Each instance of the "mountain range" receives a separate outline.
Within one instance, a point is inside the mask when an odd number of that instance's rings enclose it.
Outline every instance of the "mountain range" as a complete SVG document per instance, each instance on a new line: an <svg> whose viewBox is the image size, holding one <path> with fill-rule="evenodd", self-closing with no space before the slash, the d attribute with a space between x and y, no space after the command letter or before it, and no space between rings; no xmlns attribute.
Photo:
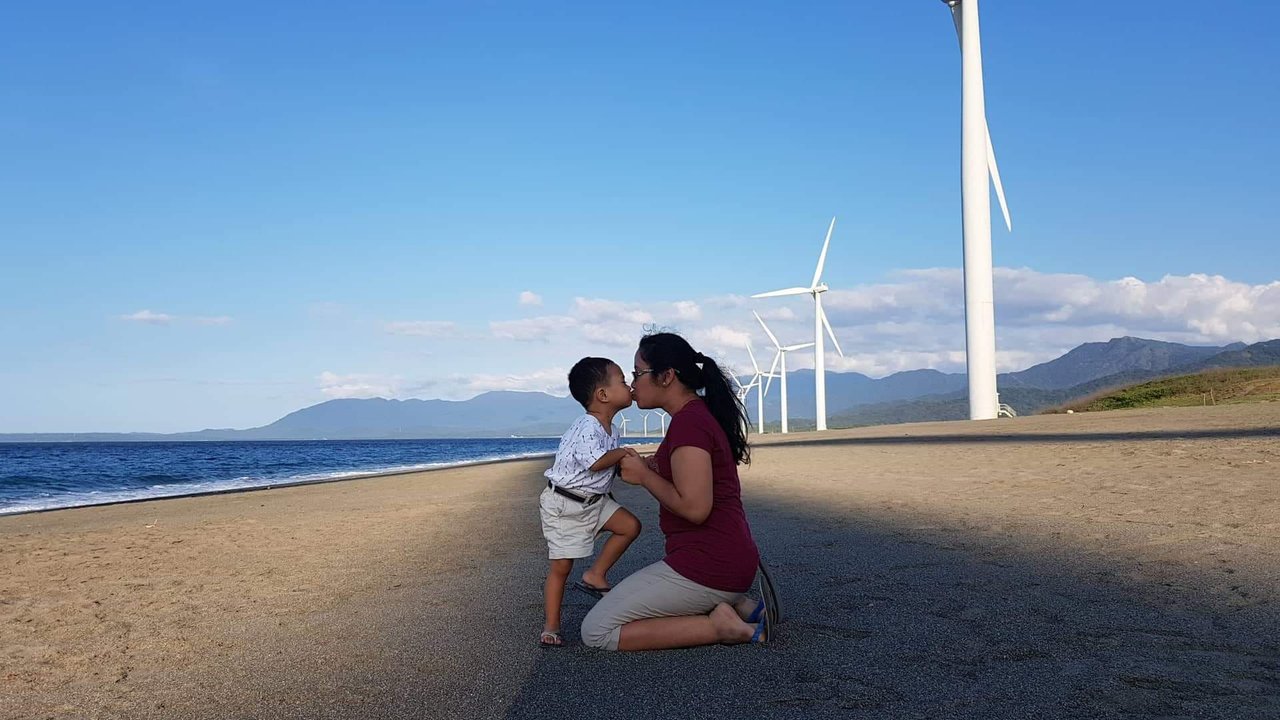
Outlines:
<svg viewBox="0 0 1280 720"><path fill-rule="evenodd" d="M496 391L464 401L367 399L336 399L295 411L268 425L247 429L215 429L173 434L128 433L0 434L0 442L282 440L542 436L557 436L583 410L573 399L535 392ZM1191 373L1210 368L1280 365L1280 340L1215 347L1193 346L1124 336L1107 342L1084 344L1053 360L1022 371L998 375L1000 399L1024 415L1107 389L1167 375ZM916 369L876 379L857 373L827 372L827 398L831 428L895 422L960 419L967 417L966 375ZM796 429L811 428L814 397L813 370L788 372L788 403ZM779 417L779 391L774 386L766 398L765 419ZM637 409L624 412L631 417L630 432L637 435L642 427ZM756 405L753 399L746 404L753 419Z"/></svg>

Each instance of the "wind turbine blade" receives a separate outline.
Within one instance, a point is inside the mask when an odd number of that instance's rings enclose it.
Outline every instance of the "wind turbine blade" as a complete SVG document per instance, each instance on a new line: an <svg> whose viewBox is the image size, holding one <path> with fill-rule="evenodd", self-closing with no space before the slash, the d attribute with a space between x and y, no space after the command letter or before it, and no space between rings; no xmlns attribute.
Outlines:
<svg viewBox="0 0 1280 720"><path fill-rule="evenodd" d="M815 343L809 342L811 343L807 343L792 345L780 349L784 352L787 352L814 347Z"/></svg>
<svg viewBox="0 0 1280 720"><path fill-rule="evenodd" d="M811 294L810 288L794 287L790 288L752 295L751 298L765 298L789 296Z"/></svg>
<svg viewBox="0 0 1280 720"><path fill-rule="evenodd" d="M991 140L989 126L987 129L987 156L989 171L1006 224L1008 231L1012 232L1011 217L1007 204L998 168L994 151L994 147Z"/></svg>
<svg viewBox="0 0 1280 720"><path fill-rule="evenodd" d="M746 346L748 353L756 375L760 375L760 369L757 361L752 350L750 343L748 342Z"/></svg>
<svg viewBox="0 0 1280 720"><path fill-rule="evenodd" d="M986 130L987 140L987 159L989 171L1005 221L1008 230L1012 232L1011 217L1007 204L994 152L994 147L991 139L989 126ZM950 6L958 38L962 46L961 3ZM984 124L986 123L984 109Z"/></svg>
<svg viewBox="0 0 1280 720"><path fill-rule="evenodd" d="M837 218L833 217L828 230L811 285L812 288L816 288L820 282L828 250L836 219Z"/></svg>
<svg viewBox="0 0 1280 720"><path fill-rule="evenodd" d="M780 349L775 355L773 362L771 365L768 377L769 378L765 386L765 394L767 397L773 379L777 376L775 372L782 354Z"/></svg>
<svg viewBox="0 0 1280 720"><path fill-rule="evenodd" d="M736 375L730 375L740 392L743 388L743 385Z"/></svg>
<svg viewBox="0 0 1280 720"><path fill-rule="evenodd" d="M844 354L840 346L827 317L825 311L819 306L819 311L821 315L821 320L825 328L828 335L832 341L837 351L842 358Z"/></svg>
<svg viewBox="0 0 1280 720"><path fill-rule="evenodd" d="M753 314L761 325L767 335L775 346L775 348L781 348L780 343L767 326L761 317L753 310Z"/></svg>

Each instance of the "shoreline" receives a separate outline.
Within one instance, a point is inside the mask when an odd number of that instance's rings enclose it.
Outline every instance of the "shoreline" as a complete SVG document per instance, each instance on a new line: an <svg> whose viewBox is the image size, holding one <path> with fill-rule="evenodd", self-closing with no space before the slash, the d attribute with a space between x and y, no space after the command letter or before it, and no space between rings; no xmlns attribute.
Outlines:
<svg viewBox="0 0 1280 720"><path fill-rule="evenodd" d="M4 518L79 509L106 507L131 504L254 492L276 489L399 476L503 463L513 463L554 457L555 452L490 459L465 461L411 469L363 473L333 477L326 477L242 487L218 489L176 494L125 499L10 512L0 511L0 523Z"/></svg>
<svg viewBox="0 0 1280 720"><path fill-rule="evenodd" d="M290 487L294 487L422 473L492 464L551 458L555 456L555 450L524 455L475 460L466 460L408 469L362 472L355 470L353 474L305 479L283 482L272 482L268 484L177 493L176 494L129 498L25 510L11 511L0 510L0 522L3 518L84 508L107 507L117 505L252 492ZM294 441L269 441L250 440L246 441L216 441L221 442L298 442ZM476 438L432 438L432 440L472 440ZM632 442L632 446L644 447L651 443L636 444ZM62 444L56 442L26 444ZM206 442L202 441L171 441L176 442ZM552 439L539 437L522 439Z"/></svg>
<svg viewBox="0 0 1280 720"><path fill-rule="evenodd" d="M832 429L823 434L808 430L784 434L773 432L762 434L751 432L750 448L797 446L817 446L845 442L888 443L911 443L925 437L920 431L930 431L926 437L937 440L962 436L980 428L994 430L985 434L989 441L998 441L1009 433L1034 442L1038 437L1028 426L1056 424L1057 420L1047 419L1072 417L1082 420L1095 420L1099 426L1109 426L1128 417L1143 417L1175 411L1199 410L1199 406L1126 409L1068 415L1057 413L978 421L964 420L912 422ZM61 511L234 494L426 473L471 467L542 459L554 457L555 450L518 456L478 460L466 460L429 467L371 472L241 487L227 488L158 496L133 498L10 512L0 511L0 519ZM656 442L630 444L634 447L656 447L662 438L648 438ZM282 440L217 441L218 442L319 442ZM1262 431L1280 438L1280 428ZM475 438L429 438L429 440L470 440ZM214 442L210 441L155 441L160 442ZM1223 404L1220 408L1238 407ZM29 444L62 444L57 442ZM624 440L635 440L633 435Z"/></svg>

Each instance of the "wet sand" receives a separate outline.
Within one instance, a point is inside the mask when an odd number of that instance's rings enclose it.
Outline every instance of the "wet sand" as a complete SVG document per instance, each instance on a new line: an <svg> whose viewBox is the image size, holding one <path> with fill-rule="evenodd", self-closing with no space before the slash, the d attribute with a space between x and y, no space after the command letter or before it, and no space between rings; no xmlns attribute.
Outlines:
<svg viewBox="0 0 1280 720"><path fill-rule="evenodd" d="M932 423L764 438L743 475L745 499L755 535L782 588L785 619L774 642L764 647L720 647L646 654L603 654L580 647L575 630L591 598L567 594L565 649L539 649L543 548L535 509L546 459L306 486L0 518L0 718L164 718L637 717L1173 717L1280 718L1280 402L1255 405L1032 417L983 423ZM642 491L622 486L617 495L647 526L614 573L614 580L662 556L654 503Z"/></svg>

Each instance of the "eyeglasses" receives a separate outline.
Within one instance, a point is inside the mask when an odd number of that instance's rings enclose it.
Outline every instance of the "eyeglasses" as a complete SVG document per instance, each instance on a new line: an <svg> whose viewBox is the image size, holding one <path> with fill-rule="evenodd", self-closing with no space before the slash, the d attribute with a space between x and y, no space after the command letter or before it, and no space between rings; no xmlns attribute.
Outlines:
<svg viewBox="0 0 1280 720"><path fill-rule="evenodd" d="M646 374L651 374L659 372L651 368L650 369L634 370L632 374L633 378L633 383L638 381L640 377Z"/></svg>

